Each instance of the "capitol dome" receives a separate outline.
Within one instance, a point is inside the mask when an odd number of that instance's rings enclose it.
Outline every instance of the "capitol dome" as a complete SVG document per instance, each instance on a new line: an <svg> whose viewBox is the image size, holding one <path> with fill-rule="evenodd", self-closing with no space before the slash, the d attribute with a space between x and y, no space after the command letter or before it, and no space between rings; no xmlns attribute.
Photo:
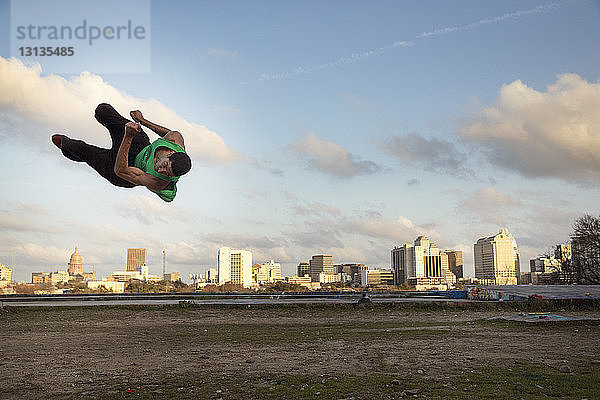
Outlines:
<svg viewBox="0 0 600 400"><path fill-rule="evenodd" d="M68 271L70 275L74 275L79 274L83 272L83 263L81 255L78 253L78 249L76 246L75 249L74 253L72 253L68 266Z"/></svg>

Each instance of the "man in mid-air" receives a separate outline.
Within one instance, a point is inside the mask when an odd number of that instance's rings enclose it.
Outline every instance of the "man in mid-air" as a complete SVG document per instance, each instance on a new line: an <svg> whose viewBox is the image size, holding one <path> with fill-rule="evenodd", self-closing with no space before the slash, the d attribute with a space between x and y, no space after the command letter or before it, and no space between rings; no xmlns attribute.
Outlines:
<svg viewBox="0 0 600 400"><path fill-rule="evenodd" d="M95 119L108 129L111 137L112 145L110 149L102 148L88 144L80 140L72 139L64 135L56 134L52 136L52 141L62 152L65 157L77 162L85 162L111 183L116 186L130 188L137 186L145 186L165 201L169 202L173 200L177 190L176 183L180 176L188 172L191 168L191 160L185 151L184 140L180 133L153 123L145 119L139 110L131 111L130 116L135 122L130 121L122 116L109 104L103 103L98 105L95 111ZM160 138L151 143L145 132L141 128L141 124L158 134Z"/></svg>

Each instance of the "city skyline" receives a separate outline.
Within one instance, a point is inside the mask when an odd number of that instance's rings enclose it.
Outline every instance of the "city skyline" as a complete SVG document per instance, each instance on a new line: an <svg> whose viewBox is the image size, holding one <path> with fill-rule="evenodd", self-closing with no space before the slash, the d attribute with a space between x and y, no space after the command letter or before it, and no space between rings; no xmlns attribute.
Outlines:
<svg viewBox="0 0 600 400"><path fill-rule="evenodd" d="M148 1L150 42L147 73L106 73L92 66L72 73L51 73L46 66L24 63L10 51L10 2L0 1L0 130L6 153L0 160L7 189L0 194L0 262L14 269L14 280L24 280L41 268L65 265L75 245L100 276L125 266L124 248L147 248L148 263L159 273L166 248L166 271L179 271L185 278L203 268L213 267L219 246L251 250L257 262L277 261L286 276L315 254L330 254L337 263L361 263L371 266L390 266L389 250L424 234L440 248L462 250L465 276L474 276L473 243L506 227L517 240L522 260L531 260L554 245L568 241L574 219L585 214L598 215L600 122L596 116L600 105L600 5L592 0L447 2L439 1L375 3L330 1L314 4L267 2L201 3ZM168 205L144 188L124 189L111 186L88 167L66 160L49 140L56 131L102 146L109 144L108 132L93 119L95 106L108 101L123 115L139 108L149 120L183 132L194 168L179 181L177 198Z"/></svg>
<svg viewBox="0 0 600 400"><path fill-rule="evenodd" d="M405 243L401 246L396 246L390 249L392 259L390 263L383 265L366 265L362 263L334 260L332 256L327 254L313 254L307 262L299 260L295 267L285 272L281 271L281 265L277 263L282 277L295 276L303 276L299 273L301 265L311 271L311 278L315 281L319 280L318 276L321 271L332 275L335 266L352 265L363 265L365 269L371 270L384 268L394 271L395 267L394 260L396 251L411 248L424 241L428 249L430 244L436 256L443 256L442 267L450 272L449 256L454 255L454 266L456 266L456 252L459 258L460 274L454 276L453 282L458 278L484 278L475 274L464 276L464 266L462 260L462 250L440 249L425 236L421 235L415 239L414 243ZM218 284L233 283L234 280L239 283L245 280L247 284L250 280L250 271L256 266L273 264L274 260L265 261L261 260L252 260L252 249L232 249L225 246L220 246L216 257L215 264L201 265L189 274L202 275L210 270L219 271L226 267L225 276L220 278ZM158 268L155 264L146 265L146 248L128 248L122 270L123 269L129 272L137 269L129 268L132 258L139 260L141 256L145 262L137 264L145 266L149 272L151 267ZM77 246L75 246L75 250L71 255L65 270L70 274L82 273L84 267L95 271L94 266L88 266L84 262ZM501 228L499 233L488 237L480 238L472 245L476 248L483 241L507 235L516 247L516 241L506 228ZM421 265L421 274L415 274L414 270L411 274L398 275L404 276L398 284L405 283L408 276L431 276L425 272L425 265ZM36 269L32 274L49 271L62 272L62 266ZM237 269L237 278L231 280L231 268L235 265L231 255L236 255ZM529 272L529 268L519 269L515 277L524 272ZM549 247L557 246L560 248L571 245L556 244ZM532 261L544 256L540 254L530 260ZM113 266L112 273L120 267ZM426 250L424 255L429 255L430 250ZM518 262L519 258L518 252L515 247ZM164 250L160 253L165 257Z"/></svg>

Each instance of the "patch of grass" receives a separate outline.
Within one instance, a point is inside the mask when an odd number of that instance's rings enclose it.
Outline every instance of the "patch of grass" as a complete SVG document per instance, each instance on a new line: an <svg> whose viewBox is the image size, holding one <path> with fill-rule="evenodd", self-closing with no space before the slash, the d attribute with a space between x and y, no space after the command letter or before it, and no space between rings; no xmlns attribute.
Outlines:
<svg viewBox="0 0 600 400"><path fill-rule="evenodd" d="M531 322L507 320L503 319L483 319L471 322L479 325L508 330L527 331L533 331L548 330L549 328L556 329L574 327L595 327L600 326L600 320L588 320L554 321Z"/></svg>
<svg viewBox="0 0 600 400"><path fill-rule="evenodd" d="M547 366L535 365L526 365L512 368L499 368L491 367L483 368L467 374L462 375L457 379L452 387L444 386L435 388L431 394L447 398L465 398L469 397L482 399L515 398L533 399L546 398L586 398L591 399L598 398L598 389L600 385L600 367L573 373L562 373Z"/></svg>
<svg viewBox="0 0 600 400"><path fill-rule="evenodd" d="M380 340L400 338L404 339L434 337L448 335L448 330L440 328L439 324L429 327L425 326L413 329L407 329L402 325L385 324L385 327L374 323L352 324L354 323L342 324L240 324L156 326L142 328L138 327L129 327L125 330L131 336L149 335L175 344L192 340L207 346L213 343L226 344L237 343L247 345L274 345L284 343L313 343L320 340L343 340L347 341L362 340Z"/></svg>
<svg viewBox="0 0 600 400"><path fill-rule="evenodd" d="M0 332L4 326L10 334L25 334L36 331L69 335L97 335L100 329L104 335L124 335L132 337L143 337L150 336L177 343L192 339L203 344L236 342L246 344L306 343L321 339L362 340L385 338L404 338L437 336L447 334L447 327L464 325L466 322L437 322L433 321L421 322L395 322L356 318L355 311L350 311L351 315L345 322L336 312L348 313L348 308L338 310L331 314L331 319L316 311L317 322L310 317L279 321L278 317L284 317L305 315L301 309L286 310L272 309L249 310L250 314L258 312L261 318L250 322L205 322L202 308L182 308L175 306L130 306L125 307L61 307L39 308L12 308L1 317ZM218 311L232 314L230 321L242 321L246 310L229 309ZM164 324L155 324L150 321L155 318L167 318ZM373 317L373 311L363 310L370 313ZM385 316L385 311L379 310Z"/></svg>
<svg viewBox="0 0 600 400"><path fill-rule="evenodd" d="M512 369L488 367L472 371L449 379L437 380L428 379L418 376L369 375L367 371L363 371L363 375L313 375L309 376L297 375L227 376L191 375L166 382L155 382L151 384L132 384L114 389L112 393L96 393L98 398L107 400L128 398L151 399L158 397L174 399L189 399L193 398L214 399L299 399L314 398L330 400L337 399L386 399L404 397L431 398L456 399L495 399L586 398L591 399L598 398L597 389L600 384L600 368L573 374L563 374L548 367L534 366L522 366Z"/></svg>

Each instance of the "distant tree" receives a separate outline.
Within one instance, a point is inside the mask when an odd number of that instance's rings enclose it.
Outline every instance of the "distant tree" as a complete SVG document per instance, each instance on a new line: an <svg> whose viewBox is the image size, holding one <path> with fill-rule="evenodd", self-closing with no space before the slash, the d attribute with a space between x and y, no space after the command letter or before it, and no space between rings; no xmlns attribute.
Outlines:
<svg viewBox="0 0 600 400"><path fill-rule="evenodd" d="M34 294L35 291L49 291L55 289L55 286L51 283L45 283L43 284L16 284L14 287L15 292L18 294Z"/></svg>
<svg viewBox="0 0 600 400"><path fill-rule="evenodd" d="M572 268L578 284L600 284L600 218L589 215L585 215L576 220L573 227L573 233L571 234L572 256Z"/></svg>
<svg viewBox="0 0 600 400"><path fill-rule="evenodd" d="M294 284L282 281L278 281L271 287L277 292L303 292L308 290L308 288L304 286L298 284Z"/></svg>
<svg viewBox="0 0 600 400"><path fill-rule="evenodd" d="M112 291L108 289L103 285L99 285L98 288L90 292L93 293L108 293L112 292Z"/></svg>
<svg viewBox="0 0 600 400"><path fill-rule="evenodd" d="M180 281L175 281L171 283L173 284L173 290L178 293L187 293L194 292L195 290L194 286L192 285L185 284L184 282Z"/></svg>
<svg viewBox="0 0 600 400"><path fill-rule="evenodd" d="M564 260L559 260L558 269L553 268L549 270L545 270L542 275L537 275L537 284L555 285L573 284L573 280L572 265L571 260ZM537 256L541 259L543 258L548 259L555 258L555 250L552 248L548 248Z"/></svg>
<svg viewBox="0 0 600 400"><path fill-rule="evenodd" d="M240 285L229 283L225 283L221 285L220 285L218 291L223 292L242 292L249 291Z"/></svg>
<svg viewBox="0 0 600 400"><path fill-rule="evenodd" d="M331 282L333 283L329 283L322 285L322 290L331 291L337 291L344 288L345 287L345 283L343 282Z"/></svg>
<svg viewBox="0 0 600 400"><path fill-rule="evenodd" d="M39 290L39 285L18 284L17 283L14 287L15 292L18 294L33 294L35 290Z"/></svg>
<svg viewBox="0 0 600 400"><path fill-rule="evenodd" d="M84 282L77 282L74 281L70 282L70 288L72 293L86 293L90 292L87 287L87 284Z"/></svg>
<svg viewBox="0 0 600 400"><path fill-rule="evenodd" d="M138 280L130 280L126 287L125 288L125 292L128 293L141 293L145 292L145 290L144 283Z"/></svg>
<svg viewBox="0 0 600 400"><path fill-rule="evenodd" d="M209 284L205 286L202 289L203 292L218 292L219 290L218 286L214 284Z"/></svg>

